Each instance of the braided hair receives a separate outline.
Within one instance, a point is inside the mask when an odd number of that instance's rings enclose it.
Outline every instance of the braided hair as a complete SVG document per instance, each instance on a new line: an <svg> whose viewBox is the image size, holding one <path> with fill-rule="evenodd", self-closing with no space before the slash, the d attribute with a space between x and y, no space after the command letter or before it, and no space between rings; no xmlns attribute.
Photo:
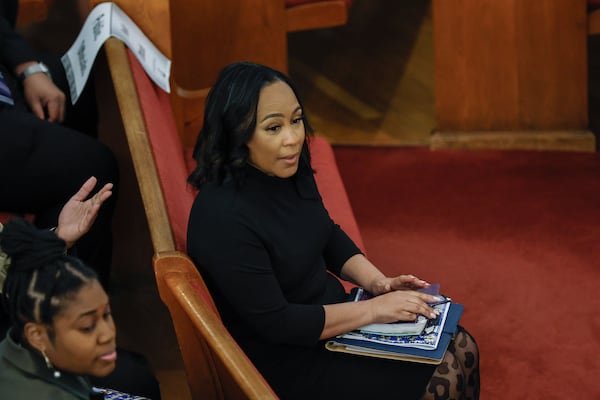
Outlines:
<svg viewBox="0 0 600 400"><path fill-rule="evenodd" d="M25 220L16 218L6 223L0 234L0 247L10 258L1 297L2 304L9 316L16 333L22 337L25 324L29 322L43 323L51 326L54 318L78 292L80 288L98 279L96 273L76 258L66 254L66 243L53 232L39 229Z"/></svg>

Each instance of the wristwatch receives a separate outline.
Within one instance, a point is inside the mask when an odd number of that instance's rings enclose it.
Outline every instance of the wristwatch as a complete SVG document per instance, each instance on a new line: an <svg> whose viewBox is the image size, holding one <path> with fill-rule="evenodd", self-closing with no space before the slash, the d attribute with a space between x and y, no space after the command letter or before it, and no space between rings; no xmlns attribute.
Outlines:
<svg viewBox="0 0 600 400"><path fill-rule="evenodd" d="M20 74L19 78L22 83L28 76L29 76L36 73L42 73L47 74L48 78L52 79L50 72L48 68L44 63L40 62L36 63L38 64L33 64L29 66Z"/></svg>

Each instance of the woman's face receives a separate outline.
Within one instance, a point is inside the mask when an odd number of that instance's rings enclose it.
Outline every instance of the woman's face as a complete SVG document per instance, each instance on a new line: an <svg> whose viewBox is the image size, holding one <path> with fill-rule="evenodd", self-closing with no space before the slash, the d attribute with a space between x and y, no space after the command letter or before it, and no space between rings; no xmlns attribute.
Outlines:
<svg viewBox="0 0 600 400"><path fill-rule="evenodd" d="M45 352L55 368L77 374L84 374L96 376L104 376L108 374L114 369L116 360L116 334L107 295L96 279L91 284L83 286L74 298L69 300L62 312L56 315L54 319L53 330L54 340L47 339L45 346Z"/></svg>
<svg viewBox="0 0 600 400"><path fill-rule="evenodd" d="M285 82L277 81L261 89L257 109L257 120L254 132L247 144L249 149L249 162L264 173L281 178L286 178L295 174L298 168L300 155L305 138L305 129L302 117L303 112L293 91Z"/></svg>

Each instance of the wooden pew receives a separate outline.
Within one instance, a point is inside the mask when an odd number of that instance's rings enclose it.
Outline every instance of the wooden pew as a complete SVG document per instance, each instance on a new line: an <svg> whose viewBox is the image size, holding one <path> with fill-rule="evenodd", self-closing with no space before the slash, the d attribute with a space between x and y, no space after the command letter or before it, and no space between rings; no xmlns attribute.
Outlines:
<svg viewBox="0 0 600 400"><path fill-rule="evenodd" d="M47 17L50 8L52 4L53 0L19 0L19 11L17 17L17 26L22 26L30 24L44 21Z"/></svg>
<svg viewBox="0 0 600 400"><path fill-rule="evenodd" d="M173 293L164 293L167 287L183 298L198 296L213 304L209 294L190 293L182 279L177 279L177 284L165 286L164 277L172 266L170 261L175 257L175 264L179 265L186 258L185 264L192 264L184 253L187 227L187 218L195 192L186 187L186 178L189 170L184 158L190 152L181 146L169 105L169 97L151 82L131 52L118 39L109 39L105 46L116 95L122 115L128 143L145 209L155 254L154 268L161 297L172 313L184 306L190 308L185 315L175 314L171 315L186 367L189 386L195 398L199 398L197 379L215 383L210 390L216 393L234 393L245 389L235 386L239 381L230 377L229 363L225 363L215 370L212 366L213 358L200 358L200 351L186 351L206 346L199 342L212 340L209 351L218 353L210 357L228 359L246 359L240 348L231 345L232 339L224 328L218 328L220 333L212 338L206 338L204 331L189 332L191 328L220 322L218 314L207 316L204 310L194 308L199 300L178 305ZM318 185L330 214L364 251L364 245L330 146L323 138L314 138L310 146ZM255 382L252 386L255 390L264 385L262 376L248 360L249 365L243 367L237 362L244 381ZM202 280L194 266L195 273L191 275L197 283ZM217 337L222 338L227 344L213 343ZM213 398L239 398L219 395ZM221 376L222 380L215 380L214 376ZM347 289L353 286L344 282ZM263 393L270 392L265 387Z"/></svg>
<svg viewBox="0 0 600 400"><path fill-rule="evenodd" d="M349 9L352 3L351 0L285 0L286 8L287 31L292 32L306 30L319 29L333 27L343 25L347 23Z"/></svg>
<svg viewBox="0 0 600 400"><path fill-rule="evenodd" d="M105 43L105 48L118 102L123 118L127 139L143 202L155 254L153 264L161 298L169 309L184 362L188 384L193 399L226 399L277 398L262 376L237 345L221 323L218 315L195 267L185 254L176 252L176 244L161 181L147 134L147 126L130 63L137 61L119 40L112 38ZM170 114L168 97L165 97L167 108L163 113ZM174 138L178 138L173 122L172 128Z"/></svg>
<svg viewBox="0 0 600 400"><path fill-rule="evenodd" d="M588 35L596 35L600 34L600 0L588 0L587 5L588 3L588 18L587 16L588 24Z"/></svg>
<svg viewBox="0 0 600 400"><path fill-rule="evenodd" d="M154 256L153 262L158 287L161 298L168 308L173 321L184 361L186 371L193 371L193 378L188 380L193 399L278 399L276 395L265 380L256 371L253 365L230 335L221 320L204 282L193 263L185 254L178 252L164 252Z"/></svg>
<svg viewBox="0 0 600 400"><path fill-rule="evenodd" d="M169 308L186 368L188 384L194 398L271 398L275 397L261 375L243 353L222 325L216 309L210 307L212 314L207 313L206 306L213 304L210 295L205 289L199 274L185 254L187 221L195 191L185 184L190 169L185 158L191 149L182 143L177 130L169 96L150 80L133 54L118 39L110 38L104 46L147 219L154 251L154 270L162 299ZM364 245L335 162L333 152L328 142L321 138L315 138L311 145L317 182L331 215L364 250ZM121 0L116 2L129 15L167 57L171 49L158 23L165 20L165 2L158 0L144 2L139 11L131 1ZM210 383L207 396L205 386L197 384L198 380Z"/></svg>
<svg viewBox="0 0 600 400"><path fill-rule="evenodd" d="M267 65L287 73L287 32L336 26L346 22L351 0L287 0L287 6L285 0L224 0L220 1L150 0L139 2L128 0L113 1L137 21L143 21L144 31L163 53L172 60L171 102L178 130L185 146L192 146L201 126L205 99L210 86L221 69L231 62L245 60ZM91 0L90 7L97 5L100 0Z"/></svg>
<svg viewBox="0 0 600 400"><path fill-rule="evenodd" d="M185 145L192 145L201 126L205 99L209 88L216 78L219 71L228 64L235 61L251 61L266 65L284 72L288 70L287 51L287 33L293 31L322 28L346 24L350 0L238 0L204 1L170 0L170 22L172 29L173 92L171 97L174 108L178 129Z"/></svg>

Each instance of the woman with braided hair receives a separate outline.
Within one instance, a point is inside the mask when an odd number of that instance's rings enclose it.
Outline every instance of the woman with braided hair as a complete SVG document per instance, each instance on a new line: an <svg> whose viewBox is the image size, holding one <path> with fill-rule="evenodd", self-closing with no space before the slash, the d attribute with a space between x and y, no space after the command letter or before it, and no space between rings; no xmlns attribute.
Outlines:
<svg viewBox="0 0 600 400"><path fill-rule="evenodd" d="M89 229L101 204L111 195L111 185L106 185L92 198L84 200L97 181L91 177L63 208L57 229L53 231L39 229L23 219L12 219L3 227L0 223L0 284L2 305L10 317L11 327L0 345L0 399L143 399L113 390L94 387L106 384L124 390L122 383L128 378L129 384L155 399L161 399L156 380L134 356L138 355L121 349L117 352L115 328L107 295L99 281L97 273L77 258L67 254L65 250ZM118 357L122 376L114 376Z"/></svg>

